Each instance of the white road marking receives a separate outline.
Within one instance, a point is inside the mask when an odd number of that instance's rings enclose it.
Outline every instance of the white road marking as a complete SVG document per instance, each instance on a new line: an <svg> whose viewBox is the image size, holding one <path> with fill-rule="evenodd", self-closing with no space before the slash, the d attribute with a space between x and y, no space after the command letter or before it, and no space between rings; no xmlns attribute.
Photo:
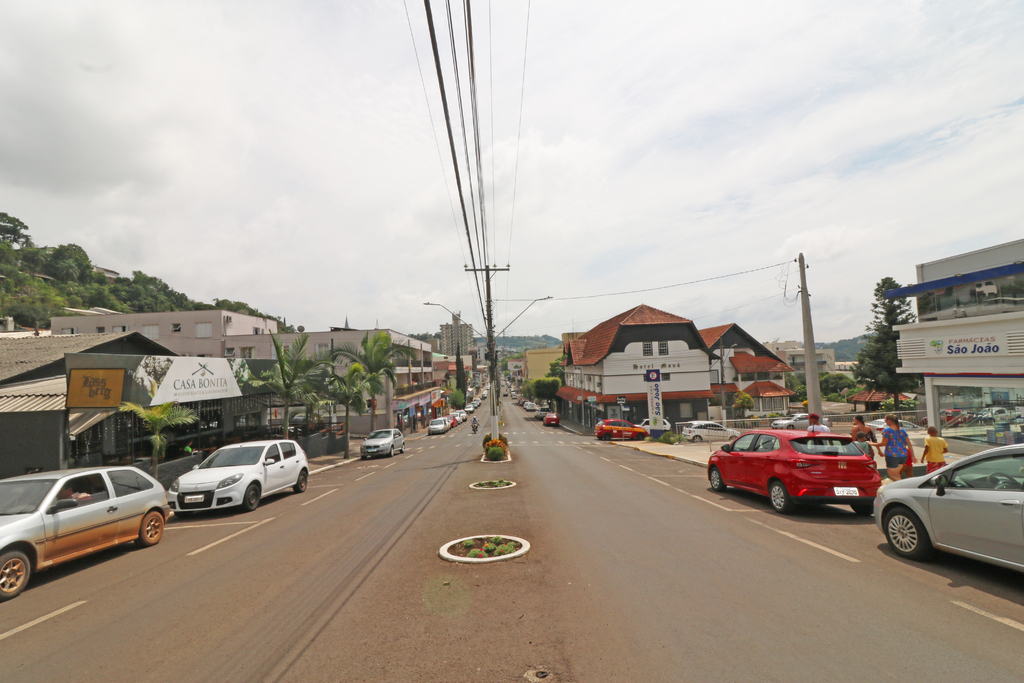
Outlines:
<svg viewBox="0 0 1024 683"><path fill-rule="evenodd" d="M606 461L607 462L612 463L612 461L602 456L598 456L601 457L599 458Z"/></svg>
<svg viewBox="0 0 1024 683"><path fill-rule="evenodd" d="M207 545L201 548L186 554L189 556L193 556L205 551L218 545L250 531L271 521L276 518L271 517L256 524Z"/></svg>
<svg viewBox="0 0 1024 683"><path fill-rule="evenodd" d="M0 635L0 641L45 621L68 611L88 602L86 601L78 601L20 626L10 630Z"/></svg>
<svg viewBox="0 0 1024 683"><path fill-rule="evenodd" d="M834 550L793 534L776 528L753 519L747 519L751 522L808 545L853 563L859 563L860 560L846 555Z"/></svg>
<svg viewBox="0 0 1024 683"><path fill-rule="evenodd" d="M377 472L371 472L361 477L356 479L355 481L359 481L375 474Z"/></svg>
<svg viewBox="0 0 1024 683"><path fill-rule="evenodd" d="M243 522L230 522L207 524L181 524L167 525L165 528L169 530L174 529L204 528L226 526L248 526L258 523L255 521L245 521Z"/></svg>
<svg viewBox="0 0 1024 683"><path fill-rule="evenodd" d="M655 478L651 476L647 476L647 478L660 484L662 484L671 488L675 488L668 484L668 483Z"/></svg>
<svg viewBox="0 0 1024 683"><path fill-rule="evenodd" d="M385 469L397 463L393 462L383 467L382 469Z"/></svg>
<svg viewBox="0 0 1024 683"><path fill-rule="evenodd" d="M404 459L408 459L415 456L418 453L413 453L404 457L406 458Z"/></svg>
<svg viewBox="0 0 1024 683"><path fill-rule="evenodd" d="M622 467L622 468L635 473L635 470L633 470L630 468L624 465L619 464L618 466Z"/></svg>
<svg viewBox="0 0 1024 683"><path fill-rule="evenodd" d="M952 604L959 606L975 613L1016 629L1024 632L1024 625L1016 621L990 613L963 602L957 601L952 601Z"/></svg>
<svg viewBox="0 0 1024 683"><path fill-rule="evenodd" d="M336 488L324 493L317 497L305 502L301 504L302 507L315 502L338 490L337 488Z"/></svg>

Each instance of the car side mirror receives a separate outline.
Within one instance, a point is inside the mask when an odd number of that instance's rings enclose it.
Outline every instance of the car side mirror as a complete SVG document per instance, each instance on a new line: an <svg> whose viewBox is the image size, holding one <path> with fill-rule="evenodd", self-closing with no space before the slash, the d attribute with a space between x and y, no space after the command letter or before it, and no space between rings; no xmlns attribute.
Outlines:
<svg viewBox="0 0 1024 683"><path fill-rule="evenodd" d="M948 484L948 478L944 474L937 477L934 481L936 489L936 496L944 496L946 487Z"/></svg>
<svg viewBox="0 0 1024 683"><path fill-rule="evenodd" d="M62 511L77 508L78 506L78 501L73 499L62 499L55 502L48 510L48 514L53 514Z"/></svg>
<svg viewBox="0 0 1024 683"><path fill-rule="evenodd" d="M199 468L199 465L197 464L192 467L192 470L195 470Z"/></svg>
<svg viewBox="0 0 1024 683"><path fill-rule="evenodd" d="M730 453L733 451L733 447L731 443L727 443L722 445L721 450L725 452Z"/></svg>
<svg viewBox="0 0 1024 683"><path fill-rule="evenodd" d="M267 457L265 460L265 465L271 465L276 463L277 462L277 458L272 456L271 457Z"/></svg>

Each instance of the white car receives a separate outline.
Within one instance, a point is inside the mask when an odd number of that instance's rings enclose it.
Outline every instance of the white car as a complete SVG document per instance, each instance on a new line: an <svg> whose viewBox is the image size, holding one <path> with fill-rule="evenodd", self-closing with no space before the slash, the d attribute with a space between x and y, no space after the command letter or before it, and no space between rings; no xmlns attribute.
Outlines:
<svg viewBox="0 0 1024 683"><path fill-rule="evenodd" d="M635 425L642 428L649 433L651 429L650 419L645 419L637 425ZM663 419L664 425L663 429L667 431L671 431L673 427L671 423Z"/></svg>
<svg viewBox="0 0 1024 683"><path fill-rule="evenodd" d="M739 436L740 432L736 430L727 428L716 422L704 421L694 421L685 423L680 432L685 436L691 441L695 442L706 441L725 441Z"/></svg>
<svg viewBox="0 0 1024 683"><path fill-rule="evenodd" d="M774 420L771 424L771 429L806 429L809 424L809 414L805 413L801 413L791 416ZM822 417L819 423L831 429L831 420L827 417Z"/></svg>
<svg viewBox="0 0 1024 683"><path fill-rule="evenodd" d="M467 413L471 413L475 412L477 406L473 403L471 403L467 405L465 409Z"/></svg>
<svg viewBox="0 0 1024 683"><path fill-rule="evenodd" d="M448 431L450 423L450 419L446 418L435 418L429 423L428 430L428 434L444 434Z"/></svg>
<svg viewBox="0 0 1024 683"><path fill-rule="evenodd" d="M524 410L529 411L527 412L532 412L537 410L537 405L532 402L526 401L523 406Z"/></svg>
<svg viewBox="0 0 1024 683"><path fill-rule="evenodd" d="M866 425L880 435L882 431L888 427L884 419L878 419L866 423ZM923 428L906 420L900 420L900 424L903 429L908 431L915 430L920 430Z"/></svg>
<svg viewBox="0 0 1024 683"><path fill-rule="evenodd" d="M169 490L169 505L177 515L186 515L198 511L240 506L247 512L255 509L262 498L290 489L299 494L306 490L308 479L308 462L305 452L296 442L288 440L250 442L225 446L219 449L190 471L174 481Z"/></svg>
<svg viewBox="0 0 1024 683"><path fill-rule="evenodd" d="M466 422L468 418L468 413L464 410L460 410L456 412L460 423Z"/></svg>

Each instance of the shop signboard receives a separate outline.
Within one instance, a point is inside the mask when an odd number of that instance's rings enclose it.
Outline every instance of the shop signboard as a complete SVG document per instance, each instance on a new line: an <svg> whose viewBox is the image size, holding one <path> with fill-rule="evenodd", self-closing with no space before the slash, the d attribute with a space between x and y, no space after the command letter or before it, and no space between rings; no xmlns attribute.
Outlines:
<svg viewBox="0 0 1024 683"><path fill-rule="evenodd" d="M116 408L120 406L123 392L125 369L100 369L78 368L70 371L68 377L68 392L66 404L68 408L76 409L87 408Z"/></svg>
<svg viewBox="0 0 1024 683"><path fill-rule="evenodd" d="M965 358L1008 356L1007 336L1005 332L986 332L978 334L928 338L929 357Z"/></svg>
<svg viewBox="0 0 1024 683"><path fill-rule="evenodd" d="M661 373L659 369L650 369L645 371L645 379L648 389L648 408L651 430L665 430L666 426L664 418L664 406L661 388Z"/></svg>

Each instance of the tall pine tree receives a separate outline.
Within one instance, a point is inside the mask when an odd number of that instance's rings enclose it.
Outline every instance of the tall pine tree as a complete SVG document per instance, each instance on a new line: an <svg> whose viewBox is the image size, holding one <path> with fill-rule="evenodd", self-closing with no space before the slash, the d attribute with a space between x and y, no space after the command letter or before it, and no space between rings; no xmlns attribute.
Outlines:
<svg viewBox="0 0 1024 683"><path fill-rule="evenodd" d="M893 326L910 324L917 321L907 297L891 299L886 298L885 291L900 288L900 284L890 277L885 277L875 286L872 308L874 319L867 328L868 333L866 342L857 355L857 365L854 370L854 378L863 382L873 391L880 391L892 396L895 410L899 410L899 393L917 388L922 380L919 374L898 374L897 369L900 365L897 352L898 331L893 330Z"/></svg>
<svg viewBox="0 0 1024 683"><path fill-rule="evenodd" d="M467 381L465 369L463 365L461 354L461 346L460 342L457 342L456 355L456 389L462 392L463 396L467 395Z"/></svg>

